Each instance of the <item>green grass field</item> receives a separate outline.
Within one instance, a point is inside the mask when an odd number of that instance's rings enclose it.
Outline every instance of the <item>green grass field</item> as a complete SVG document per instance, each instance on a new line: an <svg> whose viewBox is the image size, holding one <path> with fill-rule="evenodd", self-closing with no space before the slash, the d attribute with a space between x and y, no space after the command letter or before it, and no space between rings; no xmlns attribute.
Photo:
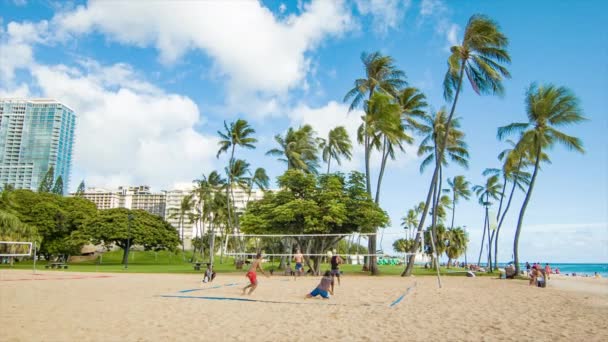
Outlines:
<svg viewBox="0 0 608 342"><path fill-rule="evenodd" d="M122 256L122 251L114 251L105 253L95 261L77 262L69 263L67 271L78 272L104 272L137 273L202 273L205 268L204 264L200 271L194 271L193 264L188 261L192 258L192 253L187 251L183 255L180 250L176 253L165 251L154 252L150 251L134 251L130 252L128 270L121 264ZM236 269L233 258L225 257L221 264L219 256L215 260L215 271L219 273L241 273L245 271ZM382 276L399 276L403 270L404 265L378 265ZM32 261L17 262L12 266L5 264L0 264L0 270L15 269L33 269ZM341 270L347 274L368 275L368 271L363 273L361 265L341 265ZM434 270L415 266L413 274L419 276L432 276L436 274ZM441 274L451 276L465 276L464 269L451 269L441 268ZM278 269L279 259L269 260L264 265L265 270ZM36 268L40 270L45 270L46 261L38 261ZM480 276L498 276L497 272L490 274L476 274ZM329 269L329 264L322 264L321 270ZM199 255L195 260L201 260ZM279 275L284 273L278 270Z"/></svg>

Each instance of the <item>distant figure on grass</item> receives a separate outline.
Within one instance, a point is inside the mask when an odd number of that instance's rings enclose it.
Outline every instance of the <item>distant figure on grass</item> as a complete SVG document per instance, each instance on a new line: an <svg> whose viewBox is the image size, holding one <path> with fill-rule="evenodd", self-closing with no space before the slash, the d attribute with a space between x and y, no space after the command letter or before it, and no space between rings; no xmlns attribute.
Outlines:
<svg viewBox="0 0 608 342"><path fill-rule="evenodd" d="M293 259L294 259L295 265L295 272L298 274L296 275L300 275L304 272L303 263L304 257L299 249L297 249Z"/></svg>
<svg viewBox="0 0 608 342"><path fill-rule="evenodd" d="M340 272L339 265L343 263L343 261L340 257L340 256L336 254L336 250L334 248L333 253L328 251L328 256L330 256L331 272L332 281L331 285L332 295L334 291L334 285L333 278L337 276L338 284L339 286L340 284Z"/></svg>
<svg viewBox="0 0 608 342"><path fill-rule="evenodd" d="M207 268L204 274L203 283L212 282L216 276L216 272L212 270L213 266L209 263L207 264Z"/></svg>
<svg viewBox="0 0 608 342"><path fill-rule="evenodd" d="M243 288L243 296L248 288L249 288L248 296L256 289L258 284L257 279L256 270L259 269L261 273L267 277L269 276L263 271L261 266L262 258L261 253L257 253L256 258L251 264L250 268L246 274L246 277L250 279L250 284Z"/></svg>
<svg viewBox="0 0 608 342"><path fill-rule="evenodd" d="M313 291L306 295L306 298L310 298L315 297L319 295L325 299L330 299L329 294L333 295L334 281L330 271L326 271L319 284Z"/></svg>

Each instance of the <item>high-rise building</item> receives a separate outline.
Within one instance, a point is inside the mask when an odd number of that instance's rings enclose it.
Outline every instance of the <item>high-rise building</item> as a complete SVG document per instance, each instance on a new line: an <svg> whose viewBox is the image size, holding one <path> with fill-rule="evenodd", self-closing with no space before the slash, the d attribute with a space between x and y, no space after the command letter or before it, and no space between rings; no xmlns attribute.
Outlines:
<svg viewBox="0 0 608 342"><path fill-rule="evenodd" d="M76 116L74 111L67 106L52 99L0 99L0 187L9 184L17 188L36 190L50 167L54 168L54 180L61 176L63 183L63 192L67 193L70 181L71 164Z"/></svg>

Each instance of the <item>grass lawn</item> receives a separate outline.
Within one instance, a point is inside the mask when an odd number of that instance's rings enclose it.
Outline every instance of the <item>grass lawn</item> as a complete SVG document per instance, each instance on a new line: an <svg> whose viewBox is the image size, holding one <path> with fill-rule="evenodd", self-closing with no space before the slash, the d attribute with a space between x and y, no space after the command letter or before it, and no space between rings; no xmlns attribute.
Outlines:
<svg viewBox="0 0 608 342"><path fill-rule="evenodd" d="M202 273L205 268L204 263L200 271L195 271L189 261L192 257L192 252L186 251L183 255L181 251L175 253L164 251L155 252L151 251L134 251L130 252L128 270L121 264L122 256L122 251L105 252L101 257L94 261L70 263L67 271L82 272L161 273ZM222 264L220 258L216 256L214 270L219 273L241 273L246 270L236 270L233 258L225 257ZM399 276L404 269L403 265L378 265L382 276ZM368 275L368 271L363 273L361 265L341 265L341 270L347 274ZM33 269L32 260L15 263L13 268L6 264L0 264L0 269ZM441 275L452 276L465 276L463 268L454 269L440 268ZM434 270L416 266L412 274L419 276L433 276L437 273ZM280 260L276 258L264 264L264 270L277 269ZM46 261L38 261L36 268L40 270L45 270ZM491 273L478 273L477 276L498 276L498 272ZM321 270L330 269L328 264L322 264ZM199 254L195 260L201 260Z"/></svg>

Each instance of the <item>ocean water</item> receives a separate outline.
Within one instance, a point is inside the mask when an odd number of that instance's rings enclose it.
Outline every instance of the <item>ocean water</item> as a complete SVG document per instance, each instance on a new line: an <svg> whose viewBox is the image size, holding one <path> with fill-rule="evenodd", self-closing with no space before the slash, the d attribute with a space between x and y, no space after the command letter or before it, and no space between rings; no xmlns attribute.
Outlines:
<svg viewBox="0 0 608 342"><path fill-rule="evenodd" d="M595 272L596 272L605 278L608 278L608 264L602 263L549 263L552 270L559 268L561 274L567 274L572 275L572 273L576 273L577 275L588 276L593 276ZM525 263L522 263L520 267L521 269L525 270ZM507 265L503 263L499 263L499 267L503 267ZM544 267L546 265L543 263L540 264Z"/></svg>

